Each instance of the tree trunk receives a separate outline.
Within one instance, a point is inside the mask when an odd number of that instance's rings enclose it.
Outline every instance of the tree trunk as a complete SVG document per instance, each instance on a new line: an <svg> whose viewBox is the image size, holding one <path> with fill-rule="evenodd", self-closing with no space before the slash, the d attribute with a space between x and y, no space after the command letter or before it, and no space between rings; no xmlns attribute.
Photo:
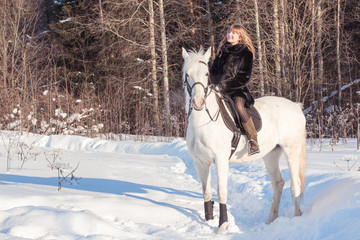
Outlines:
<svg viewBox="0 0 360 240"><path fill-rule="evenodd" d="M165 116L166 121L168 121L170 116L170 110L169 89L168 68L167 54L167 50L166 35L165 26L164 7L163 0L159 0L160 19L161 35L162 56L163 66L163 83L164 91L163 95L164 95Z"/></svg>
<svg viewBox="0 0 360 240"><path fill-rule="evenodd" d="M153 108L154 106L153 116L154 126L159 126L159 108L158 91L157 70L156 53L155 34L154 13L153 4L153 0L149 0L149 15L150 13L149 19L150 25L149 23L150 36L150 40L151 60L152 68L151 72L151 76L153 92Z"/></svg>
<svg viewBox="0 0 360 240"><path fill-rule="evenodd" d="M212 24L211 13L209 0L206 0L206 7L208 19L208 24L209 40L209 45L212 49L212 57L214 60L215 56L215 52L214 41L214 37L212 28Z"/></svg>
<svg viewBox="0 0 360 240"><path fill-rule="evenodd" d="M264 96L265 95L264 78L263 56L261 40L260 29L259 13L258 4L257 0L254 0L255 12L256 30L257 43L258 51L259 73L260 71L260 96Z"/></svg>
<svg viewBox="0 0 360 240"><path fill-rule="evenodd" d="M267 56L265 40L264 42L263 40L261 44L262 48L263 62L264 76L264 93L268 95L272 95L272 90L269 81L266 81L265 83L265 79L267 79L268 80L269 76L268 71L268 67Z"/></svg>
<svg viewBox="0 0 360 240"><path fill-rule="evenodd" d="M288 32L287 19L287 12L285 4L285 0L280 0L281 8L281 19L280 23L281 37L281 49L280 47L281 53L281 75L283 82L282 90L284 93L290 91L288 76L286 68L288 63L288 45L287 40L288 40L287 36Z"/></svg>
<svg viewBox="0 0 360 240"><path fill-rule="evenodd" d="M323 116L324 104L322 100L323 98L323 76L324 72L323 67L323 59L322 38L322 0L319 0L317 4L317 16L316 21L317 31L316 29L317 35L316 39L317 41L317 63L318 71L317 75L318 83L318 94L319 110L320 112L318 120L319 136L319 138L321 138L323 126L323 120L325 120L321 117Z"/></svg>
<svg viewBox="0 0 360 240"><path fill-rule="evenodd" d="M311 93L310 91L311 97L311 104L312 104L316 101L315 90L315 18L315 0L311 0L311 8L310 6L311 12L311 36L310 55L310 83Z"/></svg>
<svg viewBox="0 0 360 240"><path fill-rule="evenodd" d="M341 77L341 72L340 53L340 12L341 8L340 4L340 0L337 0L336 23L336 53L337 71L338 89L339 93L338 100L338 106L341 111L342 94L341 93L342 82Z"/></svg>
<svg viewBox="0 0 360 240"><path fill-rule="evenodd" d="M190 16L192 17L189 17L193 20L191 21L193 24L194 14L194 4L193 0L189 0L190 8ZM195 35L195 27L192 27L191 30L192 34Z"/></svg>
<svg viewBox="0 0 360 240"><path fill-rule="evenodd" d="M357 150L360 150L360 124L358 119L357 135Z"/></svg>
<svg viewBox="0 0 360 240"><path fill-rule="evenodd" d="M275 62L275 75L276 79L275 79L277 91L277 95L280 96L282 95L281 90L282 81L281 78L281 61L280 50L279 23L278 4L278 0L274 0L274 4L273 8L274 12L274 38L274 48L275 58L274 56Z"/></svg>
<svg viewBox="0 0 360 240"><path fill-rule="evenodd" d="M102 0L99 0L99 14L100 22L102 25L104 21L103 14Z"/></svg>
<svg viewBox="0 0 360 240"><path fill-rule="evenodd" d="M241 5L243 5L242 1L240 0L236 0L236 6L238 14L237 13L238 19L238 21L241 22L242 20L240 16L241 10L242 9Z"/></svg>

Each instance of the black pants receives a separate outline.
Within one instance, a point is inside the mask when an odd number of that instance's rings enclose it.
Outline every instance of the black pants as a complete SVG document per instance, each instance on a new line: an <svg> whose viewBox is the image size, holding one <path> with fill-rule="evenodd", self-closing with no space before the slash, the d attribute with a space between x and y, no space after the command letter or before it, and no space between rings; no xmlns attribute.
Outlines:
<svg viewBox="0 0 360 240"><path fill-rule="evenodd" d="M242 122L247 123L250 118L250 116L248 114L245 109L245 99L241 97L237 96L234 99L235 107L237 111Z"/></svg>

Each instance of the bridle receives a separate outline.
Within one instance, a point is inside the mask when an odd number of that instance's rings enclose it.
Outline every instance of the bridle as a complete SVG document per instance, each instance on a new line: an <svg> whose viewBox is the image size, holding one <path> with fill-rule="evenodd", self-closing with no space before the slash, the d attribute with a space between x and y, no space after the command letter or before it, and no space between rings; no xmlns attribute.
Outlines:
<svg viewBox="0 0 360 240"><path fill-rule="evenodd" d="M204 96L204 103L205 109L209 116L212 121L217 121L218 118L220 113L220 109L218 109L217 114L216 112L215 117L212 117L207 107L206 102L207 97L211 94L212 91L216 91L215 88L214 84L210 84L210 76L208 73L208 84L206 87L203 83L199 82L195 82L192 86L189 84L188 78L189 80L189 76L186 72L185 75L185 79L183 83L185 86L190 97L189 102L189 112L187 113L187 117L189 118L191 114L193 109L197 111L199 111L203 110L203 108L199 109L193 108L192 105L192 92L193 88L197 85L200 85L204 90L205 95ZM203 61L199 61L199 63L205 64L208 68L208 64L207 63Z"/></svg>

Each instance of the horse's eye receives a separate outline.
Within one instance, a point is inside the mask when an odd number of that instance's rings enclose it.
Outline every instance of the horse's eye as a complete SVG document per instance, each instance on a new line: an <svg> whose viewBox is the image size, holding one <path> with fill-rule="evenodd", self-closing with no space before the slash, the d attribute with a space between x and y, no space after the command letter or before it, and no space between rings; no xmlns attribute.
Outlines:
<svg viewBox="0 0 360 240"><path fill-rule="evenodd" d="M206 73L207 78L209 75L209 73Z"/></svg>

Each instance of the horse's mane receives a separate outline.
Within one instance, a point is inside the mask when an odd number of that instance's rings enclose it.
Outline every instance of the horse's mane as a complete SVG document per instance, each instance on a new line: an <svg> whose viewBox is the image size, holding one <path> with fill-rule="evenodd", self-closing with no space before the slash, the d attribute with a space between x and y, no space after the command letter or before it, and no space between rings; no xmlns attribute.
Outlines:
<svg viewBox="0 0 360 240"><path fill-rule="evenodd" d="M192 50L188 51L189 57L187 57L183 67L183 72L187 72L185 71L191 66L196 63L197 63L201 62L199 61L206 62L209 60L203 55L205 54L205 50L201 48L197 53L196 50Z"/></svg>

